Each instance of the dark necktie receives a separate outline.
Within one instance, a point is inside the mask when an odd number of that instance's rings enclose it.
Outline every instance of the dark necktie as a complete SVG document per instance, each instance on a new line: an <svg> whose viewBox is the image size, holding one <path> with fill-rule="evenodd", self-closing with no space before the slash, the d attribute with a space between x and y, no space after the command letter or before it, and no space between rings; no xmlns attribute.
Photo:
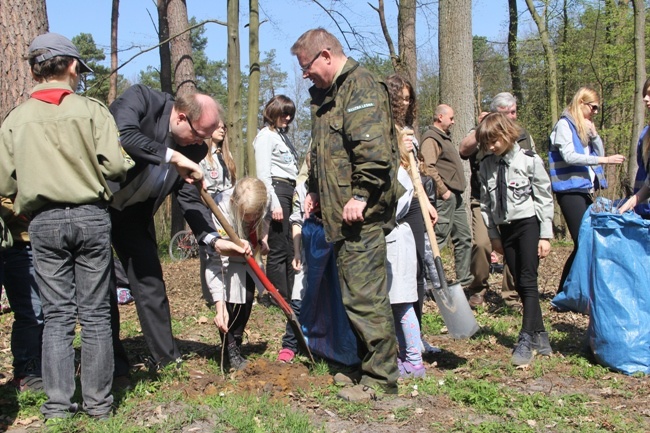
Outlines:
<svg viewBox="0 0 650 433"><path fill-rule="evenodd" d="M282 139L285 144L289 149L291 153L294 158L294 162L297 167L298 163L298 154L295 148L284 132L280 131L279 132L279 133Z"/></svg>
<svg viewBox="0 0 650 433"><path fill-rule="evenodd" d="M497 175L497 200L498 206L504 217L506 216L507 208L507 181L506 177L507 171L507 162L503 159L499 159L499 165Z"/></svg>

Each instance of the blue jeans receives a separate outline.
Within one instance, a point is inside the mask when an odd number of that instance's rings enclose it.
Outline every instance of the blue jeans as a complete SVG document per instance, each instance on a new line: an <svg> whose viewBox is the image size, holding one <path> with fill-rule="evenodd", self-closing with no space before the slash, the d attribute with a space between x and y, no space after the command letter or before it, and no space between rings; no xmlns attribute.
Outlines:
<svg viewBox="0 0 650 433"><path fill-rule="evenodd" d="M40 409L46 419L70 416L69 412L73 409L72 399L75 389L75 374L73 341L77 319L81 325L81 384L84 409L90 416L102 415L110 412L113 399L111 392L114 365L110 317L109 288L111 269L111 223L105 204L87 204L89 205L49 206L35 215L29 227L29 234L32 243L36 275L41 294L45 324L43 340L43 383L48 399Z"/></svg>
<svg viewBox="0 0 650 433"><path fill-rule="evenodd" d="M44 323L40 297L32 262L32 251L30 243L14 243L14 247L0 253L0 284L4 285L11 308L14 313L14 320L11 337L11 349L13 357L14 376L20 378L27 376L41 376L41 348Z"/></svg>

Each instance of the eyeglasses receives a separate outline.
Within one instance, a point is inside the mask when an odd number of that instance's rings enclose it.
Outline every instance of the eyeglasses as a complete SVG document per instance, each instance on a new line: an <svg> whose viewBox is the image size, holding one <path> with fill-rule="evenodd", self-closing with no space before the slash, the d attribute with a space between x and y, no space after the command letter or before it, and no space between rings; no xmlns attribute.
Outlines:
<svg viewBox="0 0 650 433"><path fill-rule="evenodd" d="M191 120L185 114L185 118L188 123L193 134L196 138L203 140L207 140L211 138L210 136L206 137L203 136L199 134L197 130L193 127Z"/></svg>
<svg viewBox="0 0 650 433"><path fill-rule="evenodd" d="M308 64L303 67L300 67L301 70L303 74L308 72L315 61L321 56L322 52L322 50L316 54L316 55Z"/></svg>
<svg viewBox="0 0 650 433"><path fill-rule="evenodd" d="M594 112L598 111L599 110L599 106L598 104L586 103L585 104L589 106L591 111Z"/></svg>

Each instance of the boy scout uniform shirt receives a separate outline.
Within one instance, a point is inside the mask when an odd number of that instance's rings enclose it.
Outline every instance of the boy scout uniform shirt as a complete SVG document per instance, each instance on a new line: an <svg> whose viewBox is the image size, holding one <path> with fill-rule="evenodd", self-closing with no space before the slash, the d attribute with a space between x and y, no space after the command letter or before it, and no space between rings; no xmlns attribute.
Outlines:
<svg viewBox="0 0 650 433"><path fill-rule="evenodd" d="M540 224L540 239L552 239L552 223L554 210L550 179L539 156L531 151L524 151L515 143L513 147L509 152L501 156L491 154L485 157L481 162L479 175L481 184L481 211L487 227L490 239L496 239L501 238L497 226L530 217L536 216ZM497 192L497 175L499 162L502 158L507 164L507 210L505 217L498 207Z"/></svg>
<svg viewBox="0 0 650 433"><path fill-rule="evenodd" d="M85 204L111 200L112 195L105 179L123 180L130 165L119 143L119 134L113 118L107 108L99 101L71 93L64 97L59 105L52 104L31 98L11 111L0 128L0 195L11 197L15 194L14 211L18 214L29 214L50 203L75 204ZM67 84L56 82L38 84L33 90L62 89L72 90Z"/></svg>
<svg viewBox="0 0 650 433"><path fill-rule="evenodd" d="M396 179L399 156L386 87L353 59L349 58L329 89L310 88L312 123L312 154L308 190L319 194L327 242L338 241L358 233L364 225L376 223L390 229L394 224L398 184ZM344 224L342 219L343 207L354 195L358 195L368 199L363 222L350 225Z"/></svg>

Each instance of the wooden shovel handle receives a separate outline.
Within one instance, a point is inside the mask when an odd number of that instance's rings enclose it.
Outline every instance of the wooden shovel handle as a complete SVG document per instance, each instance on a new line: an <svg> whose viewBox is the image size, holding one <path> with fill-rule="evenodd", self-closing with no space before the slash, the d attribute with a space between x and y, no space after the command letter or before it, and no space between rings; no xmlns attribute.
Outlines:
<svg viewBox="0 0 650 433"><path fill-rule="evenodd" d="M422 184L419 171L418 171L415 158L412 152L409 152L409 173L415 188L420 205L422 214L434 257L440 257L440 253L431 219L428 210L429 201Z"/></svg>

